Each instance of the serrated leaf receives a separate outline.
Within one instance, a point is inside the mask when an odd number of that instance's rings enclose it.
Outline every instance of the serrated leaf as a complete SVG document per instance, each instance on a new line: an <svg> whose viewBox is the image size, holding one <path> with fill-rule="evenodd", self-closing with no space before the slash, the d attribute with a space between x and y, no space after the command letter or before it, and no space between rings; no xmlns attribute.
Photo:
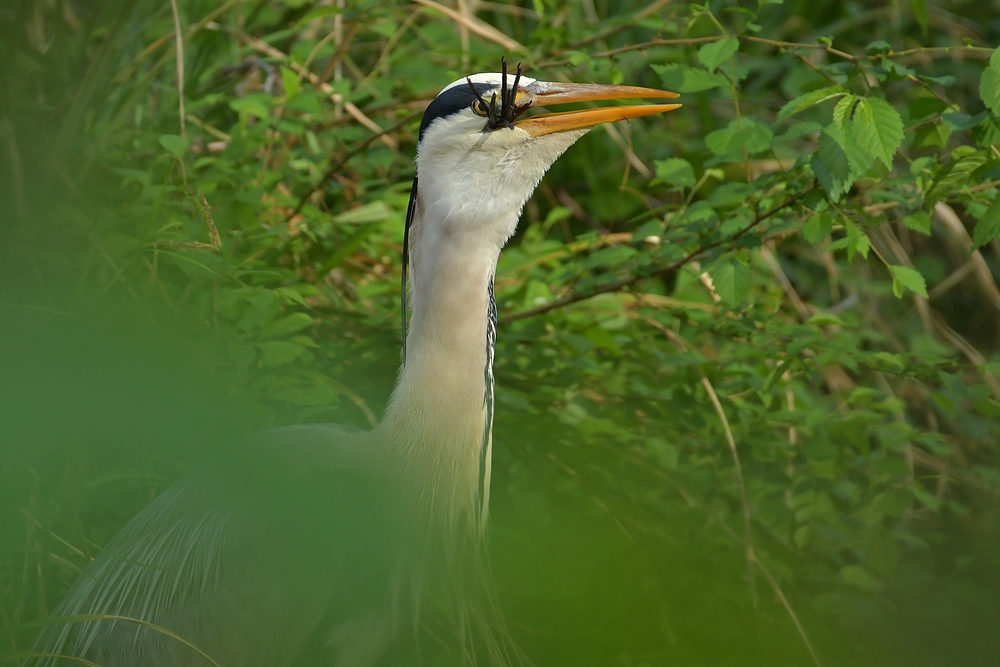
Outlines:
<svg viewBox="0 0 1000 667"><path fill-rule="evenodd" d="M926 34L927 32L929 17L929 12L927 0L909 0L910 8L914 18L920 26L923 33Z"/></svg>
<svg viewBox="0 0 1000 667"><path fill-rule="evenodd" d="M845 193L856 180L868 172L877 158L861 146L858 137L864 124L871 122L871 108L861 100L857 100L850 118L846 120L842 129L837 127L835 123L828 126L825 131L834 139L843 151L848 163L848 175L843 193Z"/></svg>
<svg viewBox="0 0 1000 667"><path fill-rule="evenodd" d="M805 109L827 100L848 94L847 90L840 86L830 86L803 94L793 99L784 105L777 116L777 120L782 120Z"/></svg>
<svg viewBox="0 0 1000 667"><path fill-rule="evenodd" d="M984 245L1000 235L1000 198L996 198L978 221L974 229L973 236L974 247L978 248Z"/></svg>
<svg viewBox="0 0 1000 667"><path fill-rule="evenodd" d="M861 124L857 134L858 142L863 149L883 162L891 170L894 156L904 137L904 129L902 120L898 112L887 102L879 98L871 98L861 99L855 114L856 120Z"/></svg>
<svg viewBox="0 0 1000 667"><path fill-rule="evenodd" d="M162 147L179 159L183 158L189 144L187 139L179 135L169 134L159 136L158 141Z"/></svg>
<svg viewBox="0 0 1000 667"><path fill-rule="evenodd" d="M843 131L846 122L850 117L852 109L857 99L854 95L849 94L842 97L835 107L833 113L833 119L836 126Z"/></svg>
<svg viewBox="0 0 1000 667"><path fill-rule="evenodd" d="M986 106L995 113L1000 114L1000 48L997 48L992 54L988 64L982 75L980 83L980 96Z"/></svg>
<svg viewBox="0 0 1000 667"><path fill-rule="evenodd" d="M976 145L982 148L988 148L1000 144L1000 124L995 116L989 114L983 121L972 130L971 136Z"/></svg>
<svg viewBox="0 0 1000 667"><path fill-rule="evenodd" d="M744 301L751 285L751 271L749 266L735 259L724 263L712 270L711 274L716 292L726 305L737 305Z"/></svg>
<svg viewBox="0 0 1000 667"><path fill-rule="evenodd" d="M931 221L929 213L925 211L918 211L912 214L904 216L904 223L907 228L926 235L930 235L931 231Z"/></svg>
<svg viewBox="0 0 1000 667"><path fill-rule="evenodd" d="M905 288L917 294L926 298L928 296L925 280L921 274L914 269L908 267L895 265L889 267L893 277L893 293L898 298L902 297Z"/></svg>
<svg viewBox="0 0 1000 667"><path fill-rule="evenodd" d="M829 236L832 230L832 222L829 216L824 213L819 213L808 220L803 227L802 233L804 238L813 245L818 245Z"/></svg>
<svg viewBox="0 0 1000 667"><path fill-rule="evenodd" d="M697 54L698 60L712 73L718 66L727 61L739 50L739 42L737 38L733 37L727 37L718 41L705 44L700 48Z"/></svg>
<svg viewBox="0 0 1000 667"><path fill-rule="evenodd" d="M850 220L845 221L850 242L848 246L848 261L852 263L855 253L860 254L863 258L867 259L870 248L870 240L866 232L862 229L858 227Z"/></svg>
<svg viewBox="0 0 1000 667"><path fill-rule="evenodd" d="M696 181L694 171L692 167L688 161L681 158L670 158L666 160L659 160L655 161L656 171L656 176L663 181L672 185L683 187L690 187L694 186Z"/></svg>
<svg viewBox="0 0 1000 667"><path fill-rule="evenodd" d="M827 131L820 134L817 151L812 156L810 164L817 179L832 202L836 202L848 191L853 181L849 162L845 153L839 144Z"/></svg>

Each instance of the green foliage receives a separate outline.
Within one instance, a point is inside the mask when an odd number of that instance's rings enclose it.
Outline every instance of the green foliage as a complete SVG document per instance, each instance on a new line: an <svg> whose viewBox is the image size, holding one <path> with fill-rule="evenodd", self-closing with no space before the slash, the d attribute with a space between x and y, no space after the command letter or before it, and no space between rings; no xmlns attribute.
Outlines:
<svg viewBox="0 0 1000 667"><path fill-rule="evenodd" d="M216 3L182 0L184 87L179 92L170 5L109 0L91 7L24 0L16 13L0 12L0 57L11 72L0 83L2 310L87 322L121 310L178 344L215 383L212 398L235 407L241 429L326 420L370 428L387 400L399 359L400 248L421 110L442 86L471 71L494 71L502 54L536 78L660 86L682 93L683 109L589 132L547 174L496 268L499 321L493 501L495 561L515 628L541 628L518 635L538 664L808 664L814 649L823 664L972 664L997 648L997 500L1000 489L1000 314L996 298L1000 264L1000 59L997 9L984 3L839 3L727 3L570 2L473 3L477 29L468 31L432 7L371 1ZM63 443L73 455L58 455L17 435L0 455L0 616L17 648L26 648L32 631L16 625L45 615L93 554L154 494L192 468L199 457L113 456L86 430ZM122 409L81 422L115 425ZM976 623L975 640L951 628Z"/></svg>

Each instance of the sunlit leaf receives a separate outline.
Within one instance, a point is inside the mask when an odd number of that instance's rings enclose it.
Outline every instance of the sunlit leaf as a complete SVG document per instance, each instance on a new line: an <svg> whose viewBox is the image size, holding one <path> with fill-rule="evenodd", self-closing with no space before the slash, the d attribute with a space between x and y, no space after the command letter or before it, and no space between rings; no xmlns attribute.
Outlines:
<svg viewBox="0 0 1000 667"><path fill-rule="evenodd" d="M893 277L893 293L897 298L901 298L905 288L917 294L926 298L928 296L925 279L919 272L911 268L897 265L893 265L889 267Z"/></svg>
<svg viewBox="0 0 1000 667"><path fill-rule="evenodd" d="M981 76L979 91L984 104L996 114L1000 114L1000 47L993 52L988 63Z"/></svg>
<svg viewBox="0 0 1000 667"><path fill-rule="evenodd" d="M930 214L925 211L918 211L912 214L904 216L904 223L906 227L914 231L927 235L931 234L931 225Z"/></svg>
<svg viewBox="0 0 1000 667"><path fill-rule="evenodd" d="M700 62L711 72L730 59L739 50L739 40L734 37L727 37L718 41L705 44L698 50L697 57Z"/></svg>
<svg viewBox="0 0 1000 667"><path fill-rule="evenodd" d="M894 156L903 139L903 123L899 113L890 105L880 98L870 97L861 100L857 112L861 126L857 136L858 140L862 148L883 162L887 168L891 168Z"/></svg>
<svg viewBox="0 0 1000 667"><path fill-rule="evenodd" d="M796 113L827 100L838 98L849 93L846 89L840 86L830 86L806 93L787 102L780 111L777 117L778 120L782 120Z"/></svg>

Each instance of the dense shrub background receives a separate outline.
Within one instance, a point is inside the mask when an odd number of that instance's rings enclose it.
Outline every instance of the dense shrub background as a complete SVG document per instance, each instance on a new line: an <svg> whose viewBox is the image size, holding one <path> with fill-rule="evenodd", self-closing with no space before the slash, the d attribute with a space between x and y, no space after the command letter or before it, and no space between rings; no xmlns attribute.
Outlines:
<svg viewBox="0 0 1000 667"><path fill-rule="evenodd" d="M593 130L556 164L529 205L497 271L500 322L492 541L497 574L514 633L539 665L988 665L1000 657L1000 428L1000 51L1000 4L981 0L635 2L628 0L475 1L201 0L16 0L0 8L0 484L0 656L15 661L47 613L104 543L156 493L238 434L282 423L332 420L370 428L385 405L398 363L400 246L419 115L438 89L465 73L497 70L501 54L537 78L647 85L682 92L680 111Z"/></svg>

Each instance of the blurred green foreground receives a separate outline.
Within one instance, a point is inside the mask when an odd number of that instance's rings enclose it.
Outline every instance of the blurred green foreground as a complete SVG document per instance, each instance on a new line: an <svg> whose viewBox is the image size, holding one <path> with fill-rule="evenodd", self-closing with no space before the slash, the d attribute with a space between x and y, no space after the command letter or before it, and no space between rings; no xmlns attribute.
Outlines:
<svg viewBox="0 0 1000 667"><path fill-rule="evenodd" d="M994 665L1000 663L1000 289L1000 55L1000 5L980 1L688 3L614 0L431 3L247 0L170 2L17 0L0 8L0 471L0 659L16 664L45 618L103 545L165 487L206 462L239 458L240 437L281 423L336 422L371 429L390 395L399 361L399 255L419 114L438 89L465 73L495 70L503 53L538 78L645 85L679 90L685 107L672 115L594 131L568 152L542 183L498 267L497 409L491 518L492 561L512 632L536 665ZM183 86L178 86L177 31L182 33Z"/></svg>

